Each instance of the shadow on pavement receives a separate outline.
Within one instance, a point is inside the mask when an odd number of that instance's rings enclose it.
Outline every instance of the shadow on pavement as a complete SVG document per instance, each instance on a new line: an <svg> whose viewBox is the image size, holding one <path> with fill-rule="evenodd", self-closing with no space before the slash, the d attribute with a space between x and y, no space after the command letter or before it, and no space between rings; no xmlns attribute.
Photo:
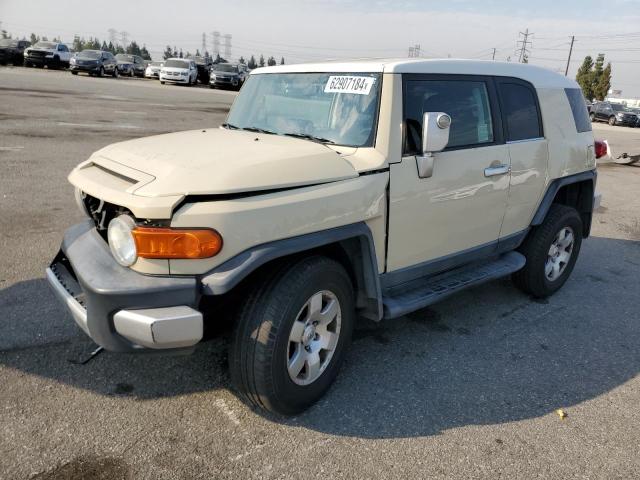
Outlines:
<svg viewBox="0 0 640 480"><path fill-rule="evenodd" d="M397 438L431 435L453 428L468 425L498 424L542 416L558 408L568 408L604 394L636 376L640 369L640 313L637 307L640 290L640 242L600 238L586 240L574 274L563 290L547 301L536 301L521 294L505 279L475 288L445 302L395 321L376 323L362 322L355 332L353 346L336 384L321 402L303 415L288 419L266 417L277 423L338 435L366 438ZM141 400L228 388L225 337L205 343L191 356L169 357L103 353L84 366L72 364L67 360L89 352L92 344L76 331L54 342L28 344L0 349L0 365L101 394L133 396ZM44 334L37 329L59 329L71 322L58 308L48 306L54 300L42 279L17 284L0 291L0 336L19 331L22 339ZM25 292L45 292L25 303ZM35 322L31 319L40 312L48 316Z"/></svg>

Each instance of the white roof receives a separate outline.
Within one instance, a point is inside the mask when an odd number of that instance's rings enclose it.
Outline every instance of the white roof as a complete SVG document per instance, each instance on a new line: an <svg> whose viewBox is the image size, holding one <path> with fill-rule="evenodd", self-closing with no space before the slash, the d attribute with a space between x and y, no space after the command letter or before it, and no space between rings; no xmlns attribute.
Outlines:
<svg viewBox="0 0 640 480"><path fill-rule="evenodd" d="M578 88L577 83L573 80L547 69L527 64L481 60L449 59L417 59L401 58L399 59L361 59L350 61L330 61L318 63L283 65L254 69L250 74L279 73L325 72L346 73L410 73L433 74L456 74L479 75L504 76L519 78L528 81L538 88Z"/></svg>

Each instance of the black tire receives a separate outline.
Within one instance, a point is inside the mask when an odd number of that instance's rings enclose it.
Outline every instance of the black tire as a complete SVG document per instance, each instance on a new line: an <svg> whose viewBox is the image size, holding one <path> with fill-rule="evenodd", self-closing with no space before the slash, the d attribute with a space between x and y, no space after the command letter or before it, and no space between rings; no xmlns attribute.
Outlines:
<svg viewBox="0 0 640 480"><path fill-rule="evenodd" d="M615 116L610 116L608 120L608 124L611 126L615 126L617 122Z"/></svg>
<svg viewBox="0 0 640 480"><path fill-rule="evenodd" d="M101 78L104 77L104 67L101 66L98 71L97 76Z"/></svg>
<svg viewBox="0 0 640 480"><path fill-rule="evenodd" d="M253 406L284 415L292 415L302 412L322 397L335 380L351 339L355 316L353 288L349 275L339 263L326 257L314 256L286 264L257 280L256 285L239 311L229 353L230 372L233 383L243 399ZM298 314L312 296L323 290L331 291L338 300L341 311L341 323L339 337L333 354L324 370L316 380L306 386L295 383L289 375L287 364L290 344L289 335Z"/></svg>
<svg viewBox="0 0 640 480"><path fill-rule="evenodd" d="M114 68L112 74L113 78L118 78L119 76L119 72L117 68Z"/></svg>
<svg viewBox="0 0 640 480"><path fill-rule="evenodd" d="M513 282L519 289L538 298L545 298L552 295L562 287L570 275L574 267L581 247L583 227L581 217L574 208L554 203L550 208L545 219L541 225L534 227L518 250L526 257L526 264L524 268L512 275ZM551 246L559 232L568 226L573 232L574 237L573 246L569 260L558 278L551 280L545 275L545 267Z"/></svg>
<svg viewBox="0 0 640 480"><path fill-rule="evenodd" d="M596 122L596 118L595 113L590 113L590 118L591 122Z"/></svg>
<svg viewBox="0 0 640 480"><path fill-rule="evenodd" d="M165 84L165 81L160 81L160 84L163 85Z"/></svg>
<svg viewBox="0 0 640 480"><path fill-rule="evenodd" d="M79 73L76 71L71 71L72 76L73 75L77 75Z"/></svg>

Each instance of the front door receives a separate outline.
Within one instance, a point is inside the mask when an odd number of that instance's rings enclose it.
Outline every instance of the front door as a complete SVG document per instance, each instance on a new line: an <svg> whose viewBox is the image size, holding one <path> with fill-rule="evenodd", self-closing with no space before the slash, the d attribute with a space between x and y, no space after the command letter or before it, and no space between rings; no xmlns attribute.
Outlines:
<svg viewBox="0 0 640 480"><path fill-rule="evenodd" d="M510 162L508 146L504 142L494 81L487 77L448 75L411 75L403 79L405 141L402 162L391 165L387 272L409 272L407 279L451 267L474 258L475 254L486 255L495 250L506 208L510 177ZM419 179L415 156L420 153L423 112L446 112L452 117L449 142L445 150L434 154L434 164L432 176Z"/></svg>

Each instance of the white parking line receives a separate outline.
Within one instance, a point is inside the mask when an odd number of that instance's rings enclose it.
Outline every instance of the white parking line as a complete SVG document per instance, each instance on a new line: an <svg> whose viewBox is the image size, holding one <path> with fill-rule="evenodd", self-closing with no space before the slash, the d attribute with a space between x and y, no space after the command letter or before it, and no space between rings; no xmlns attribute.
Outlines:
<svg viewBox="0 0 640 480"><path fill-rule="evenodd" d="M77 123L61 122L57 122L57 125L61 126L76 127L95 128L99 128L108 126L109 128L113 128L113 127L117 128L128 129L140 129L141 127L139 126L127 124L112 125L108 124L85 124Z"/></svg>
<svg viewBox="0 0 640 480"><path fill-rule="evenodd" d="M18 151L24 149L24 146L12 146L8 147L0 147L0 151Z"/></svg>

